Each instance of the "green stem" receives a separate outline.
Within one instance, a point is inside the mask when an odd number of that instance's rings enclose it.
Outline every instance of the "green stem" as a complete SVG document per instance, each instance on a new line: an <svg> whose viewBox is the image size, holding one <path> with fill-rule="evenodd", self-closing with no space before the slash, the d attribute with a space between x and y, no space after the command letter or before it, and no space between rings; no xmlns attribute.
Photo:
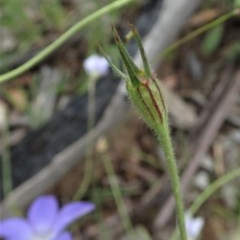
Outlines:
<svg viewBox="0 0 240 240"><path fill-rule="evenodd" d="M79 187L73 198L73 200L77 200L82 199L91 184L91 183L93 176L93 166L94 168L93 159L93 155L94 141L92 133L91 135L91 130L93 129L95 122L95 94L97 77L90 77L88 80L88 113L87 130L88 136L87 143L88 141L85 157L85 161L84 174L83 179L80 186Z"/></svg>
<svg viewBox="0 0 240 240"><path fill-rule="evenodd" d="M175 199L176 207L177 218L179 230L180 232L181 240L187 240L187 235L185 225L184 211L184 207L182 198L180 182L178 172L176 161L175 157L168 127L167 126L164 133L164 137L159 137L163 135L158 135L158 138L162 144L163 150L164 150L167 161L167 166L171 182L173 193Z"/></svg>
<svg viewBox="0 0 240 240"><path fill-rule="evenodd" d="M189 209L189 212L193 215L197 212L207 199L212 195L220 188L229 182L239 177L240 177L240 168L233 170L223 176L215 181L210 185L206 188L206 190L200 194L194 202ZM179 231L175 230L171 238L171 240L176 240L178 236L178 232Z"/></svg>
<svg viewBox="0 0 240 240"><path fill-rule="evenodd" d="M115 10L131 2L136 1L134 0L118 0L102 8L83 19L81 20L73 26L68 30L61 36L34 57L22 65L17 68L2 75L0 75L0 83L7 81L16 77L35 66L36 65L48 56L58 48L65 42L82 28L91 22L95 20L101 16L107 13Z"/></svg>
<svg viewBox="0 0 240 240"><path fill-rule="evenodd" d="M240 168L238 168L226 174L217 180L215 181L210 185L208 187L203 193L199 195L190 208L190 212L194 215L207 199L215 192L221 187L230 181L238 177L240 177Z"/></svg>
<svg viewBox="0 0 240 240"><path fill-rule="evenodd" d="M185 43L196 37L201 34L210 29L224 22L232 17L240 14L240 9L238 8L237 8L228 13L205 25L188 34L188 35L180 39L165 49L161 54L162 56L166 56L167 54L176 49Z"/></svg>
<svg viewBox="0 0 240 240"><path fill-rule="evenodd" d="M125 230L128 235L129 239L133 239L132 234L132 229L133 229L131 221L126 207L124 203L122 194L119 186L117 181L116 174L115 174L113 166L109 157L106 153L103 157L103 161L108 177L109 182L113 196L117 206L118 212L120 216L123 226Z"/></svg>

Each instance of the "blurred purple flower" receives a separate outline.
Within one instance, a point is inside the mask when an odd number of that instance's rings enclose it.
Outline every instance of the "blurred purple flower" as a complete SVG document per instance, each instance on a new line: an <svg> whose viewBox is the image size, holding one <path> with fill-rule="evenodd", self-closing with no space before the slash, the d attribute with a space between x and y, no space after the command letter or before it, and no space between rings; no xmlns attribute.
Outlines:
<svg viewBox="0 0 240 240"><path fill-rule="evenodd" d="M79 218L89 213L95 209L95 205L93 203L85 202L74 202L67 204L60 209L59 210L57 199L53 196L40 196L32 203L29 209L28 214L28 218L26 219L18 217L9 218L0 222L0 237L1 237L7 240L72 240L72 237L70 233L63 230L67 227L67 226Z"/></svg>
<svg viewBox="0 0 240 240"><path fill-rule="evenodd" d="M104 57L97 55L92 55L85 59L83 63L83 67L86 72L89 76L99 77L104 76L108 73L109 69L109 65L107 61Z"/></svg>
<svg viewBox="0 0 240 240"><path fill-rule="evenodd" d="M185 221L186 229L189 239L190 240L192 240L197 239L197 238L200 234L202 230L204 223L204 219L200 217L195 218L194 219L190 213L186 213L185 216Z"/></svg>

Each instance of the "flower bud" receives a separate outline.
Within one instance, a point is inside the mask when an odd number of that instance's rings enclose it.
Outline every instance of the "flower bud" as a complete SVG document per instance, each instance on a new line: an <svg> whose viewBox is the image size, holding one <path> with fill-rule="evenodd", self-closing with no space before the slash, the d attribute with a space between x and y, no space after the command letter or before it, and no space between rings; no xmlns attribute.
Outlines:
<svg viewBox="0 0 240 240"><path fill-rule="evenodd" d="M157 79L154 76L149 79L142 78L137 86L131 81L127 81L127 88L128 94L132 102L136 108L142 118L147 124L151 128L154 130L159 129L160 132L162 127L167 127L168 125L167 113L162 93Z"/></svg>
<svg viewBox="0 0 240 240"><path fill-rule="evenodd" d="M128 73L128 75L125 79L128 94L133 104L136 108L140 115L150 128L157 132L161 133L160 135L164 134L165 130L168 130L168 122L167 113L162 92L159 83L158 79L151 73L144 50L142 44L141 39L136 29L133 25L130 25L131 30L133 35L136 39L139 47L143 63L144 69L141 69L137 67L129 55L115 28L113 28L114 36L121 58L123 62Z"/></svg>

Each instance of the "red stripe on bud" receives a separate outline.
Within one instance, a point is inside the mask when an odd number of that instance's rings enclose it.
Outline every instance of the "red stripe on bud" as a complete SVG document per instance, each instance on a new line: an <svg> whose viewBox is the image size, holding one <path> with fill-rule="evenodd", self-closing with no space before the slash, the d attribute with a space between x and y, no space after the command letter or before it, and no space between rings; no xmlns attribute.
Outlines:
<svg viewBox="0 0 240 240"><path fill-rule="evenodd" d="M152 101L153 105L157 112L160 120L163 124L163 118L161 112L155 99L151 90L149 86L149 81L148 81L145 79L141 81L143 87L144 86L146 88L149 94Z"/></svg>

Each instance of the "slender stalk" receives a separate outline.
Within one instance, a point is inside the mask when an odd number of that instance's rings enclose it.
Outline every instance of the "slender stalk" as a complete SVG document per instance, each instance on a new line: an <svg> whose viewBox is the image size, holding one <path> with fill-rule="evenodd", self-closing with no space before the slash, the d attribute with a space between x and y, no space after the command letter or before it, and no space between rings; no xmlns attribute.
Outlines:
<svg viewBox="0 0 240 240"><path fill-rule="evenodd" d="M198 196L189 209L189 212L193 215L197 212L207 199L223 186L229 182L237 178L240 178L240 168L238 168L231 171L215 181L210 185ZM170 239L172 240L176 240L178 236L178 232L179 231L175 230Z"/></svg>
<svg viewBox="0 0 240 240"><path fill-rule="evenodd" d="M124 203L122 194L119 186L117 182L116 174L115 174L113 166L109 157L106 152L106 154L104 154L103 159L104 166L106 170L108 177L109 182L113 196L117 206L118 212L120 216L123 226L130 240L133 239L132 236L132 229L133 229L131 221L126 207Z"/></svg>
<svg viewBox="0 0 240 240"><path fill-rule="evenodd" d="M164 142L162 141L162 137L158 136L159 141L163 144L162 145L167 161L167 167L171 182L173 194L175 199L176 207L177 219L181 240L187 240L187 235L185 226L184 211L184 207L182 198L181 189L177 166L175 156L173 149L172 142L170 136L169 130L167 129L164 135Z"/></svg>
<svg viewBox="0 0 240 240"><path fill-rule="evenodd" d="M176 49L185 43L196 37L201 34L218 25L237 15L240 15L240 8L239 8L232 10L232 11L225 14L205 25L199 28L198 28L194 31L189 33L189 34L175 42L168 47L162 52L161 51L160 55L165 56L172 51Z"/></svg>
<svg viewBox="0 0 240 240"><path fill-rule="evenodd" d="M240 177L240 168L238 168L231 171L215 181L210 185L207 188L202 194L200 194L189 209L192 214L195 214L198 210L209 197L214 193L221 187L228 183L228 182Z"/></svg>
<svg viewBox="0 0 240 240"><path fill-rule="evenodd" d="M94 141L92 133L91 135L91 130L93 129L95 122L95 113L96 111L95 106L95 102L96 82L97 80L94 76L91 80L91 77L88 82L88 120L87 124L88 140L87 148L85 156L85 160L84 175L83 179L79 188L75 194L73 198L74 200L78 200L80 199L84 196L88 189L91 183L93 175L93 155Z"/></svg>
<svg viewBox="0 0 240 240"><path fill-rule="evenodd" d="M103 15L107 13L115 10L131 2L136 1L134 0L118 0L106 6L91 14L85 18L81 20L73 26L57 39L47 47L44 49L34 57L22 65L13 70L6 73L2 75L0 75L0 83L7 81L16 77L35 66L36 65L52 53L71 37L81 29L88 24Z"/></svg>
<svg viewBox="0 0 240 240"><path fill-rule="evenodd" d="M3 196L5 197L11 192L12 188L12 173L11 160L9 148L8 144L9 134L9 127L7 121L7 111L3 111L5 112L2 114L6 116L2 116L5 120L4 125L2 131L3 132L2 136L3 146L2 144L3 149L2 160L2 174L3 192ZM3 108L5 108L4 105Z"/></svg>

